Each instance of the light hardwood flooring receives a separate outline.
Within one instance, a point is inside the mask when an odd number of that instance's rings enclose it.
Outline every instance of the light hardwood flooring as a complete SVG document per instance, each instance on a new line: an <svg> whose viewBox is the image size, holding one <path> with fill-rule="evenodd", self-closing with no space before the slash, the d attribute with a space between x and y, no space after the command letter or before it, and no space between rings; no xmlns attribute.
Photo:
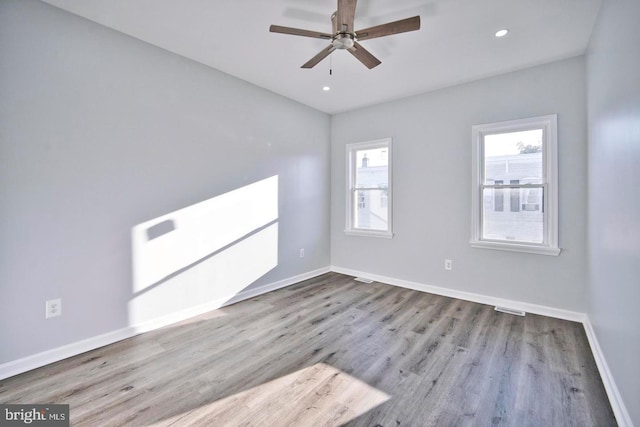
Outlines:
<svg viewBox="0 0 640 427"><path fill-rule="evenodd" d="M524 317L495 312L492 307L376 283L364 284L343 275L331 273L152 332L147 333L1 381L0 398L1 403L70 403L72 425L100 426L113 425L304 426L610 426L616 423L581 324L529 314Z"/></svg>

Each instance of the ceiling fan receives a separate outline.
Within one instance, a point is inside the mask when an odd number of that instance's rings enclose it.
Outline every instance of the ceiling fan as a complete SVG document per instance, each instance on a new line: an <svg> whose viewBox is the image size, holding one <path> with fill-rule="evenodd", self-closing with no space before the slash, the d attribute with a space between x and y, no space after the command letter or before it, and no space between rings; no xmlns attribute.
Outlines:
<svg viewBox="0 0 640 427"><path fill-rule="evenodd" d="M357 0L337 0L337 11L331 14L332 34L274 25L270 25L270 32L301 36L330 40L330 45L324 49L306 63L300 68L312 68L337 49L345 49L371 70L382 62L360 45L358 41L366 40L420 29L420 17L417 16L364 29L354 32L354 19Z"/></svg>

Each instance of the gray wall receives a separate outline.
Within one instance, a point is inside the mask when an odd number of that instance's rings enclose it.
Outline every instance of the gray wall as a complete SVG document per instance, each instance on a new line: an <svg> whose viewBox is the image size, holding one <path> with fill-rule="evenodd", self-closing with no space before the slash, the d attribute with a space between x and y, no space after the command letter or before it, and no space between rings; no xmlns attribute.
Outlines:
<svg viewBox="0 0 640 427"><path fill-rule="evenodd" d="M0 2L0 363L5 362L128 326L132 293L131 229L138 224L277 174L279 183L277 266L251 285L259 286L329 265L329 162L330 120L329 116L206 67L34 0L12 0ZM162 310L151 314L159 316L206 302L207 289L225 285L210 277L200 277L199 288L180 292L180 299L163 301ZM44 320L44 301L58 296L63 299L63 316ZM306 248L306 258L298 258L298 248ZM252 255L241 261L250 267Z"/></svg>
<svg viewBox="0 0 640 427"><path fill-rule="evenodd" d="M332 218L331 251L332 265L431 285L582 312L586 310L585 287L586 131L585 65L583 56L342 114L332 116ZM469 244L471 215L471 125L558 113L559 135L559 244L563 251L558 257L471 248ZM394 238L389 240L345 235L345 143L377 139L393 137L393 192ZM453 259L453 271L444 271L444 258Z"/></svg>
<svg viewBox="0 0 640 427"><path fill-rule="evenodd" d="M640 31L637 20L640 15L640 2L633 0L607 0L603 4L590 44L587 59L589 140L588 163L589 168L588 219L589 246L588 257L588 315L618 388L635 425L640 426L640 365L638 357L640 353L640 314L638 310L640 299L640 192L638 188L640 181Z"/></svg>

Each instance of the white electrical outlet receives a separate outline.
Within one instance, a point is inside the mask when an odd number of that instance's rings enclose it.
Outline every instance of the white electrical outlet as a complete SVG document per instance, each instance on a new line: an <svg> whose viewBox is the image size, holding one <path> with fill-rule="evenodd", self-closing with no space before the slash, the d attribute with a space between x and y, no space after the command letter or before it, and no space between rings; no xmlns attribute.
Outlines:
<svg viewBox="0 0 640 427"><path fill-rule="evenodd" d="M299 251L299 256L300 258L304 258L305 254L305 252L304 248L301 248Z"/></svg>
<svg viewBox="0 0 640 427"><path fill-rule="evenodd" d="M452 260L448 259L445 259L445 263L444 266L445 270L452 270Z"/></svg>
<svg viewBox="0 0 640 427"><path fill-rule="evenodd" d="M61 298L46 301L45 306L45 318L50 318L60 316L62 313L62 307Z"/></svg>

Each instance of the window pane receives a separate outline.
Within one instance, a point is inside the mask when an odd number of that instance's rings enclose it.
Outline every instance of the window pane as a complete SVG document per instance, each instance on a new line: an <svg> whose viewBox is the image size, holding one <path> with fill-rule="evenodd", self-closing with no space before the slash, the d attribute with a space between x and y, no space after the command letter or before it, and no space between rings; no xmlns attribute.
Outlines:
<svg viewBox="0 0 640 427"><path fill-rule="evenodd" d="M504 190L502 189L495 189L493 193L494 195L494 210L497 211L503 211L504 207ZM496 180L494 185L502 185L504 181L500 180Z"/></svg>
<svg viewBox="0 0 640 427"><path fill-rule="evenodd" d="M496 240L500 241L534 243L539 244L543 243L543 235L544 231L542 206L543 188L519 188L503 189L485 188L483 191L482 240ZM493 202L499 199L495 195L506 191L510 192L511 209L505 210L502 205L502 197L500 207ZM517 210L514 204L515 199L519 205Z"/></svg>
<svg viewBox="0 0 640 427"><path fill-rule="evenodd" d="M517 181L522 184L528 184L533 183L538 184L543 182L542 140L543 134L543 129L537 129L526 131L485 135L483 147L484 155L484 183L490 185L499 180L503 182L510 182Z"/></svg>
<svg viewBox="0 0 640 427"><path fill-rule="evenodd" d="M388 230L388 194L386 189L382 190L358 190L354 191L354 196L355 216L354 220L355 228L370 230L380 230L384 231Z"/></svg>
<svg viewBox="0 0 640 427"><path fill-rule="evenodd" d="M521 189L519 188L513 188L511 189L510 190L510 208L511 212L516 212L520 211L520 197ZM510 180L510 185L515 185L519 184L519 180Z"/></svg>
<svg viewBox="0 0 640 427"><path fill-rule="evenodd" d="M381 148L362 150L356 151L356 180L355 184L356 188L388 188L388 147L381 147Z"/></svg>

